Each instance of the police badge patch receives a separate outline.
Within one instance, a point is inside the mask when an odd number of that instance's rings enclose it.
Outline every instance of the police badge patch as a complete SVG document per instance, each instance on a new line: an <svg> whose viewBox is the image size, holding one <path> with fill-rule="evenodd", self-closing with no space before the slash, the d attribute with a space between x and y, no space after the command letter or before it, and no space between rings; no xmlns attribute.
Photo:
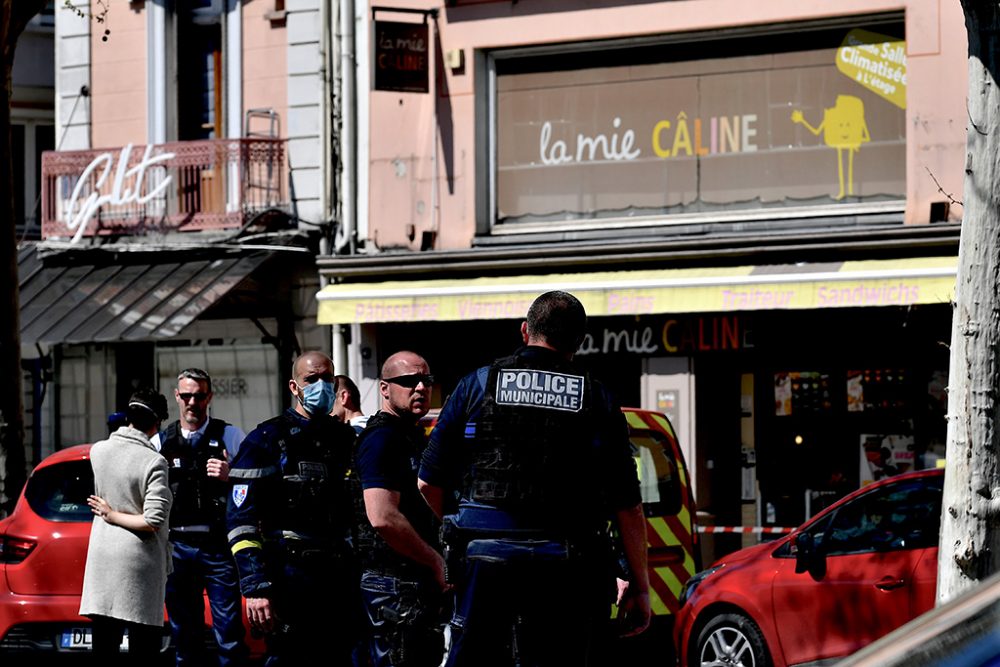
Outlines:
<svg viewBox="0 0 1000 667"><path fill-rule="evenodd" d="M572 412L578 412L583 408L584 389L585 385L584 377L540 370L518 369L502 369L497 378L495 401L500 405L532 407Z"/></svg>
<svg viewBox="0 0 1000 667"><path fill-rule="evenodd" d="M236 507L240 507L246 499L248 494L248 484L237 484L233 486L232 494L232 498Z"/></svg>

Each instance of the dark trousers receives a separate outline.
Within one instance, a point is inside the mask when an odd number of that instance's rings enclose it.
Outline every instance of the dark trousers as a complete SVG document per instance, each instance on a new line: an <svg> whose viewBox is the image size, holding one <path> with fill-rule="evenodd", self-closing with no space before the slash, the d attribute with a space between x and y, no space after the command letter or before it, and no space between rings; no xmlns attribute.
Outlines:
<svg viewBox="0 0 1000 667"><path fill-rule="evenodd" d="M470 541L462 582L456 587L456 607L452 622L452 644L446 667L577 667L589 664L594 646L605 626L610 612L607 570L602 561L570 553L557 542L500 539Z"/></svg>
<svg viewBox="0 0 1000 667"><path fill-rule="evenodd" d="M151 661L156 659L162 647L163 627L128 622L104 616L92 616L92 650L98 664L105 665L128 665L141 664L136 658L143 658ZM123 632L128 629L128 653L121 652L120 648L123 638Z"/></svg>
<svg viewBox="0 0 1000 667"><path fill-rule="evenodd" d="M214 665L233 667L247 663L248 649L244 641L241 599L235 564L227 544L221 539L207 535L172 537L173 572L168 577L166 589L166 604L175 646L178 666L195 667ZM218 652L217 656L206 651L204 632L204 603L203 592L207 592L212 620L212 628Z"/></svg>
<svg viewBox="0 0 1000 667"><path fill-rule="evenodd" d="M370 656L372 667L434 667L441 664L444 656L443 632L439 619L441 595L433 583L415 582L366 570L361 576L361 593L371 627Z"/></svg>
<svg viewBox="0 0 1000 667"><path fill-rule="evenodd" d="M275 550L268 554L274 585L271 596L272 607L278 618L277 629L265 637L267 648L266 667L308 667L313 664L328 667L349 667L352 663L352 651L356 646L361 617L356 574L349 560L337 553L325 550L311 550L301 551Z"/></svg>

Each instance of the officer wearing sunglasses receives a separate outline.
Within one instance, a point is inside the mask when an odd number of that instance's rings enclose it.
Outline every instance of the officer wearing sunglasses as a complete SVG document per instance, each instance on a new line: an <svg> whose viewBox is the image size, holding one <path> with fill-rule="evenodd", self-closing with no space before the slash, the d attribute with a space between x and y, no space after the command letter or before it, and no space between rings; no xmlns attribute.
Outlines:
<svg viewBox="0 0 1000 667"><path fill-rule="evenodd" d="M417 422L429 411L433 379L426 361L416 353L403 351L390 356L382 366L379 387L382 398L380 411L371 416L355 447L355 494L360 496L359 511L355 521L355 546L362 569L361 592L372 628L370 653L374 667L429 667L439 665L444 652L443 637L438 617L443 592L447 589L444 579L444 560L436 548L437 522L417 491L417 467L425 442L424 432Z"/></svg>
<svg viewBox="0 0 1000 667"><path fill-rule="evenodd" d="M229 492L229 463L236 455L245 435L240 428L207 414L213 397L211 376L200 368L188 368L179 373L174 395L181 417L151 440L168 462L170 487L174 498L169 520L173 570L167 581L166 604L174 640L177 665L202 664L207 660L204 633L203 593L207 590L213 619L212 627L220 665L243 665L248 657L236 568L227 544L225 524L226 504Z"/></svg>

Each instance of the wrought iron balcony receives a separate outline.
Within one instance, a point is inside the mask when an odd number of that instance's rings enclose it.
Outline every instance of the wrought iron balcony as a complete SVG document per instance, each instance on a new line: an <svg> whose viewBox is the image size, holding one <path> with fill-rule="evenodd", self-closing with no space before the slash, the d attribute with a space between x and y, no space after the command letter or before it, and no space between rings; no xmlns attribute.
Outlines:
<svg viewBox="0 0 1000 667"><path fill-rule="evenodd" d="M252 215L267 209L287 209L289 203L286 197L285 140L272 138L244 138L193 141L100 150L45 152L42 158L42 238L79 240L82 236L185 232L241 228Z"/></svg>

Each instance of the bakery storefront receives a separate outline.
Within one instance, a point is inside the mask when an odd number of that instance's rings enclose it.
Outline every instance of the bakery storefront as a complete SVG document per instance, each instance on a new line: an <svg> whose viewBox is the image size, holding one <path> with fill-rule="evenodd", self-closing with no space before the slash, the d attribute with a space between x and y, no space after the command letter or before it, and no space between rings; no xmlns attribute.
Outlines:
<svg viewBox="0 0 1000 667"><path fill-rule="evenodd" d="M888 472L934 464L944 444L944 382L955 276L957 231L936 248L910 238L936 225L904 225L907 202L906 44L901 14L717 31L477 52L476 235L469 250L320 258L320 271L331 283L319 293L318 321L348 332L351 370L372 386L381 359L400 348L425 354L439 380L434 399L439 405L462 375L519 345L519 323L535 295L553 288L574 292L587 307L591 329L577 357L613 388L623 404L662 410L671 416L688 459L703 520L732 527L793 526L834 498ZM441 230L460 222L441 219Z"/></svg>
<svg viewBox="0 0 1000 667"><path fill-rule="evenodd" d="M579 296L590 316L588 334L576 357L609 385L623 404L660 410L672 417L693 473L699 507L719 526L794 526L832 500L886 473L931 465L944 453L947 355L956 257L832 263L484 278L464 281L438 280L329 285L319 293L319 323L354 323L360 334L358 350L365 378L375 378L380 360L399 349L413 349L427 357L438 380L434 400L439 406L463 374L508 352L520 343L519 325L533 297L549 289L565 289Z"/></svg>

